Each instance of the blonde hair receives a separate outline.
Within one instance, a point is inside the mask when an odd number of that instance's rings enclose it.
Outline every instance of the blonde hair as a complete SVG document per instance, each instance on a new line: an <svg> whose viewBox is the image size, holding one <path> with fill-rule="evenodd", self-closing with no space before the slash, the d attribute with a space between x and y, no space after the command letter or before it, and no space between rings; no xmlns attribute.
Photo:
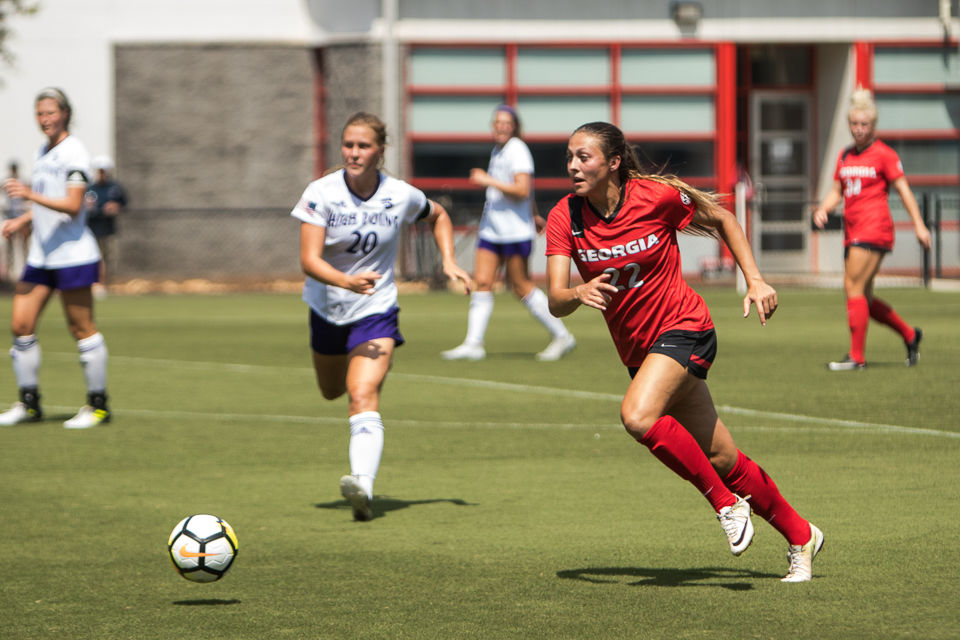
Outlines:
<svg viewBox="0 0 960 640"><path fill-rule="evenodd" d="M358 112L349 117L343 128L341 134L341 139L347 128L356 125L361 125L369 127L375 134L377 144L382 148L386 146L387 137L386 124L377 116L373 114L365 112Z"/></svg>
<svg viewBox="0 0 960 640"><path fill-rule="evenodd" d="M870 90L859 86L852 94L850 100L850 107L848 111L848 119L855 112L864 112L875 126L878 118L877 107Z"/></svg>
<svg viewBox="0 0 960 640"><path fill-rule="evenodd" d="M671 174L645 172L632 145L628 144L622 131L612 124L605 122L592 122L580 126L571 134L584 133L594 137L597 141L604 158L619 156L621 160L618 170L618 176L621 187L630 179L638 179L649 180L669 185L690 198L698 210L706 211L719 205L716 194L694 188L676 176ZM699 224L691 223L685 228L690 234L716 237L714 230Z"/></svg>
<svg viewBox="0 0 960 640"><path fill-rule="evenodd" d="M38 104L41 100L50 99L55 101L61 111L65 114L64 129L68 131L72 117L72 107L69 100L66 95L61 89L54 87L46 87L37 94L34 105Z"/></svg>

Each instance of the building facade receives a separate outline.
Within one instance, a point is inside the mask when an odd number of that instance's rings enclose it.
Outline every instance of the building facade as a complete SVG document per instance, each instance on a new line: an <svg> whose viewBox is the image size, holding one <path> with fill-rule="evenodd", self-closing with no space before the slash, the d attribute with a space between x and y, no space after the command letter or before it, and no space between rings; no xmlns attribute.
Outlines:
<svg viewBox="0 0 960 640"><path fill-rule="evenodd" d="M483 194L466 180L470 167L486 165L491 146L489 128L492 111L501 102L517 107L536 165L535 189L542 214L567 191L564 162L566 138L578 124L603 119L621 126L650 167L675 173L696 186L732 195L738 182L749 187L748 231L764 271L824 274L842 271L840 230L812 231L810 206L829 189L838 152L849 143L845 115L850 93L857 85L873 89L879 105L879 135L900 154L912 186L931 214L940 207L944 266L960 266L956 224L960 185L960 56L957 2L722 0L713 2L601 0L587 4L567 0L471 3L434 0L354 0L348 7L332 0L165 1L48 0L36 16L14 19L16 67L3 72L0 113L17 133L0 140L0 154L26 159L40 139L31 119L32 97L42 85L61 85L75 100L78 136L96 153L112 153L133 205L121 235L122 269L129 276L217 276L296 273L296 229L284 217L306 183L337 163L339 127L354 110L373 111L386 119L390 135L387 169L438 197L448 198L458 223L466 229L479 218ZM922 260L905 213L894 196L899 247L884 264L889 271L916 272ZM717 246L707 239L684 238L685 271L701 271L716 263ZM464 241L466 262L473 245Z"/></svg>

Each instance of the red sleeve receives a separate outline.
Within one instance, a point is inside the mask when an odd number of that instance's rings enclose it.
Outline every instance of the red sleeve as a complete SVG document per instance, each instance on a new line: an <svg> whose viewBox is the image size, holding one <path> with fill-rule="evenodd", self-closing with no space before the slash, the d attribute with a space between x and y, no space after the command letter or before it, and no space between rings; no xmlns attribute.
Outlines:
<svg viewBox="0 0 960 640"><path fill-rule="evenodd" d="M666 222L678 230L683 230L693 219L696 209L696 205L691 197L675 188L665 184L660 200L661 209L665 216Z"/></svg>
<svg viewBox="0 0 960 640"><path fill-rule="evenodd" d="M834 173L833 178L836 181L840 181L840 172L842 165L843 156L843 152L838 156Z"/></svg>
<svg viewBox="0 0 960 640"><path fill-rule="evenodd" d="M570 223L568 199L572 196L567 196L559 201L550 211L548 215L545 234L547 242L546 255L562 255L572 257L574 253Z"/></svg>
<svg viewBox="0 0 960 640"><path fill-rule="evenodd" d="M883 163L882 170L888 183L892 183L900 177L904 175L902 164L897 154L893 149L887 148L883 158Z"/></svg>

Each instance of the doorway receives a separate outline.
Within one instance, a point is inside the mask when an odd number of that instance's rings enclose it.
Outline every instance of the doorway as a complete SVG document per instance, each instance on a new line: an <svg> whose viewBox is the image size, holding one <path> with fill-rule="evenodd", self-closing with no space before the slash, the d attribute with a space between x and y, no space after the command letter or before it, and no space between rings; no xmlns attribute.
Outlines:
<svg viewBox="0 0 960 640"><path fill-rule="evenodd" d="M765 46L751 45L741 50L741 131L747 134L740 152L748 159L746 166L756 188L751 208L751 239L758 266L766 272L793 272L809 270L810 205L812 196L813 120L813 49L808 46Z"/></svg>

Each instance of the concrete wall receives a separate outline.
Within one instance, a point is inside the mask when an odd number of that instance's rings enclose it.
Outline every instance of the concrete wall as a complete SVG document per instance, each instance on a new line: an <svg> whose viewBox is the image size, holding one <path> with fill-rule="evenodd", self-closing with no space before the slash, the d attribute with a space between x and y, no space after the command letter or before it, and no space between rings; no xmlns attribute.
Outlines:
<svg viewBox="0 0 960 640"><path fill-rule="evenodd" d="M378 44L356 43L330 45L323 50L322 57L325 111L324 118L326 126L325 155L327 168L340 164L340 134L344 124L351 115L359 111L366 111L382 117L381 68L380 64L381 48ZM388 127L388 145L399 145L402 139L400 131L392 130Z"/></svg>
<svg viewBox="0 0 960 640"><path fill-rule="evenodd" d="M133 202L140 208L227 208L291 206L313 174L314 134L313 53L301 47L281 45L174 44L166 45L117 45L116 50L116 99L117 165Z"/></svg>
<svg viewBox="0 0 960 640"><path fill-rule="evenodd" d="M314 52L301 46L245 44L130 44L116 46L116 122L119 176L130 196L129 211L119 220L117 277L124 279L162 274L167 277L229 277L297 275L297 224L287 215L314 174Z"/></svg>

